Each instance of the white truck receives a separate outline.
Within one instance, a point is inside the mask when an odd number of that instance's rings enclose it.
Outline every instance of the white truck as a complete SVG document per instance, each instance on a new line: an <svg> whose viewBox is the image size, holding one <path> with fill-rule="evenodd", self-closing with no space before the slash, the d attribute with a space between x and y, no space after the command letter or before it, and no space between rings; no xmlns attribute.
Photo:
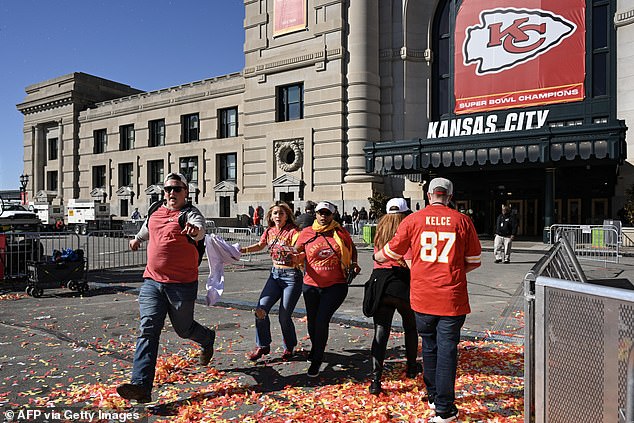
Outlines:
<svg viewBox="0 0 634 423"><path fill-rule="evenodd" d="M84 235L90 230L110 229L110 207L109 203L102 203L98 201L77 199L70 199L67 205L66 212L67 224L68 228L75 231L75 233Z"/></svg>
<svg viewBox="0 0 634 423"><path fill-rule="evenodd" d="M50 204L46 202L36 201L29 201L28 209L36 213L43 226L49 229L55 229L60 221L63 223L64 219L64 206L60 204L56 205Z"/></svg>

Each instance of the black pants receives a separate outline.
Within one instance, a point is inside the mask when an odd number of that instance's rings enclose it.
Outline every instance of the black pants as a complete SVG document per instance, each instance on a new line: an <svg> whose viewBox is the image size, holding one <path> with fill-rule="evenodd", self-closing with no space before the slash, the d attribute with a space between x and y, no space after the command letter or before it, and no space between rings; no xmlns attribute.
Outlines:
<svg viewBox="0 0 634 423"><path fill-rule="evenodd" d="M386 350L391 330L392 322L395 311L398 311L402 318L407 363L408 367L415 366L417 357L418 343L418 338L415 314L412 310L407 300L384 294L377 310L373 317L374 325L374 337L371 349L373 372L374 377L381 377Z"/></svg>
<svg viewBox="0 0 634 423"><path fill-rule="evenodd" d="M307 315L307 326L312 345L309 360L321 363L322 361L328 338L330 321L335 312L341 305L347 296L349 286L345 283L338 283L325 288L320 288L304 284L303 291Z"/></svg>

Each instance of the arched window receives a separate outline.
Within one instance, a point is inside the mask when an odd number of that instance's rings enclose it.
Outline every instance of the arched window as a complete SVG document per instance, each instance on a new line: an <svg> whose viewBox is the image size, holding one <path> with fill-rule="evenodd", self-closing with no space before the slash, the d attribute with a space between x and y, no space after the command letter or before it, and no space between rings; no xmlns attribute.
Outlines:
<svg viewBox="0 0 634 423"><path fill-rule="evenodd" d="M453 85L451 76L453 67L453 42L452 31L455 12L454 2L451 0L444 0L440 2L434 19L432 32L433 36L432 42L433 48L432 77L432 120L440 120L440 118L449 114L453 106Z"/></svg>

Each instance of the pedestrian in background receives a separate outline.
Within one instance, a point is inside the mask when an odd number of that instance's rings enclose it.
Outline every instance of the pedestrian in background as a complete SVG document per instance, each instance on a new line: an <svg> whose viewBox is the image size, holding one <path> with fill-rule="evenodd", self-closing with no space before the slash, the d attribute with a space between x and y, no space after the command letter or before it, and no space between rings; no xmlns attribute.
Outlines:
<svg viewBox="0 0 634 423"><path fill-rule="evenodd" d="M512 246L512 242L517 234L518 226L517 220L511 209L506 203L501 206L502 213L497 217L494 244L494 249L495 263L501 263L502 261L506 264L510 263L511 250Z"/></svg>
<svg viewBox="0 0 634 423"><path fill-rule="evenodd" d="M131 220L140 220L142 218L141 214L138 209L139 208L135 208L135 209L131 216Z"/></svg>
<svg viewBox="0 0 634 423"><path fill-rule="evenodd" d="M457 420L458 410L455 404L455 384L460 336L461 329L470 310L466 274L481 265L481 246L471 219L465 215L448 207L453 194L453 183L446 178L435 178L430 182L427 196L431 205L403 219L393 239L374 255L374 261L401 260L408 250L412 249L412 260L410 290L410 304L416 315L417 331L422 338L423 378L427 391L429 407L435 410L435 416L428 422L437 423L447 423Z"/></svg>
<svg viewBox="0 0 634 423"><path fill-rule="evenodd" d="M283 360L287 360L292 357L297 343L297 338L292 316L294 310L302 291L302 273L297 265L293 263L294 245L300 233L295 223L294 216L291 209L286 203L277 201L268 209L266 216L267 227L258 242L240 249L241 253L253 253L268 248L272 263L270 274L260 295L255 313L256 339L256 348L247 355L250 360L255 361L270 353L272 340L270 325L269 313L274 304L280 301L278 317L282 332L284 345Z"/></svg>
<svg viewBox="0 0 634 423"><path fill-rule="evenodd" d="M296 220L297 226L301 230L312 225L315 219L315 203L311 201L308 201L305 206L305 212L299 216Z"/></svg>
<svg viewBox="0 0 634 423"><path fill-rule="evenodd" d="M348 232L343 229L334 219L335 206L328 202L319 202L316 207L316 218L311 227L303 229L296 244L299 261L305 260L305 269L303 291L307 316L307 323L308 331L311 342L311 348L308 359L311 363L307 371L308 377L318 377L323 360L329 332L329 325L333 315L346 298L348 291L348 275L352 272L358 273L360 269L357 263L357 251Z"/></svg>
<svg viewBox="0 0 634 423"><path fill-rule="evenodd" d="M199 361L204 367L210 362L214 351L215 331L201 325L194 320L194 306L198 291L198 252L194 241L202 240L205 235L205 219L198 209L192 206L187 207L188 189L187 179L181 173L169 173L164 181L164 204L150 215L134 238L129 243L130 250L137 251L142 241L148 241L147 254L147 263L144 274L144 282L139 291L138 299L140 314L140 325L133 362L131 381L118 386L117 391L120 396L128 400L133 399L140 403L150 402L158 353L160 335L167 315L176 333L182 338L190 339L201 346ZM179 221L180 213L186 213L186 223L182 228Z"/></svg>
<svg viewBox="0 0 634 423"><path fill-rule="evenodd" d="M352 219L353 231L353 235L359 235L360 230L359 227L360 218L359 217L359 212L356 207L353 207L352 213L351 215Z"/></svg>
<svg viewBox="0 0 634 423"><path fill-rule="evenodd" d="M403 328L407 362L406 377L415 378L422 370L421 365L417 363L418 343L415 314L411 308L409 298L410 283L411 249L399 260L388 260L383 263L374 262L374 268L369 280L363 302L363 308L365 316L372 316L374 325L374 336L371 348L372 371L369 392L377 396L381 391L381 379L386 350L391 331L392 321L396 310L401 315ZM393 238L400 223L411 212L404 198L392 198L386 205L386 214L379 219L374 240L374 253L378 252Z"/></svg>

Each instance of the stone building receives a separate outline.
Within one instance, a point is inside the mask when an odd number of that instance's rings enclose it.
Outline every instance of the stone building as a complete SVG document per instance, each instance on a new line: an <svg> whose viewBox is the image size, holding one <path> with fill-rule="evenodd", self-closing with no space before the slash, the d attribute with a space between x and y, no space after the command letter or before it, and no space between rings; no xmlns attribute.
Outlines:
<svg viewBox="0 0 634 423"><path fill-rule="evenodd" d="M625 191L634 180L626 152L626 123L634 120L633 72L634 8L625 1L591 0L567 0L583 21L582 70L578 94L546 103L506 104L493 108L468 107L458 111L454 88L460 84L455 74L460 40L455 30L461 23L460 0L423 1L279 0L244 0L245 67L239 72L149 92L87 74L74 73L28 86L25 100L17 106L24 115L24 171L32 176L27 188L31 197L65 203L71 198L94 199L110 203L113 214L126 218L137 206L141 211L161 195L161 179L170 171L181 171L189 177L192 200L209 218L231 218L252 213L252 209L282 199L300 208L306 201L331 200L343 211L366 206L373 191L407 198L412 206L424 204L424 182L439 174L456 180L456 206L473 212L479 232L490 232L500 202L511 202L520 214L523 234L537 236L548 222L591 223L612 215L623 204ZM477 1L485 9L514 8L511 0ZM519 11L561 8L558 1L549 0ZM499 38L521 35L520 25L507 29L497 28ZM479 122L491 131L480 133L472 128ZM456 125L469 126L469 135L461 134ZM504 127L510 118L513 130Z"/></svg>

